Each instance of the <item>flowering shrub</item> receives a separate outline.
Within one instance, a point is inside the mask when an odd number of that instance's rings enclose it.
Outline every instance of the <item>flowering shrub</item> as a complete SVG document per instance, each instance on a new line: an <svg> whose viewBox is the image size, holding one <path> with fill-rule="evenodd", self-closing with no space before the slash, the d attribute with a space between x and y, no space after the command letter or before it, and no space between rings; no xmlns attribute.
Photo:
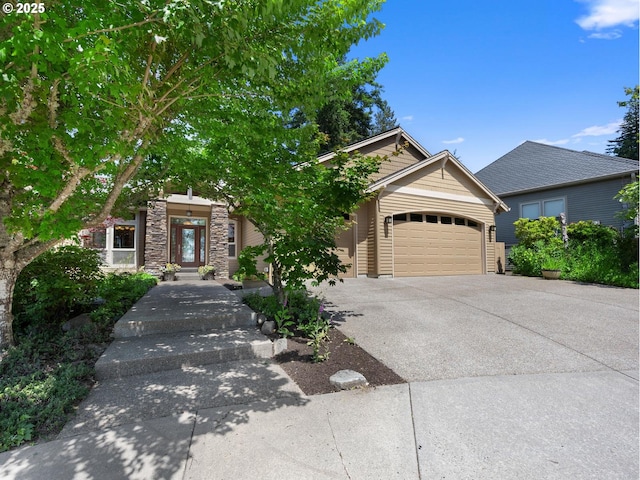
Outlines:
<svg viewBox="0 0 640 480"><path fill-rule="evenodd" d="M176 263L168 263L166 264L159 269L163 273L173 273L177 272L181 270L181 265L180 265Z"/></svg>

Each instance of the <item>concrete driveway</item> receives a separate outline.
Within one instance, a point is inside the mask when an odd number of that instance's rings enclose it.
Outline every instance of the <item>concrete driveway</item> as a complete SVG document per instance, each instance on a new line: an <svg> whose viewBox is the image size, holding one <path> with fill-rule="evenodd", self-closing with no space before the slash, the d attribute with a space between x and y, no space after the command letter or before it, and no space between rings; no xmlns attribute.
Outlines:
<svg viewBox="0 0 640 480"><path fill-rule="evenodd" d="M325 297L343 332L409 382L414 429L421 478L603 478L638 479L638 291L514 276L486 275L476 276L375 279L346 279L343 284L315 290Z"/></svg>

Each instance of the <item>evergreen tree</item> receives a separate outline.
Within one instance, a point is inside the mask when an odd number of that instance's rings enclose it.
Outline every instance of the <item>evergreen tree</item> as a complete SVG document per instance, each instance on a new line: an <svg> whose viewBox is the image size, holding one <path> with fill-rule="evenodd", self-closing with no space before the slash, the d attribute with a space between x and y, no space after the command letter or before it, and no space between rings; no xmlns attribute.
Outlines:
<svg viewBox="0 0 640 480"><path fill-rule="evenodd" d="M639 87L637 84L635 88L625 88L625 94L631 98L628 100L618 102L619 106L628 108L619 130L619 136L614 140L609 141L610 146L607 149L607 153L621 157L633 159L639 159L639 143L640 139L639 124Z"/></svg>
<svg viewBox="0 0 640 480"><path fill-rule="evenodd" d="M373 135L390 130L398 126L398 122L393 111L386 100L381 99L377 105L377 110L374 117L374 124L371 132Z"/></svg>

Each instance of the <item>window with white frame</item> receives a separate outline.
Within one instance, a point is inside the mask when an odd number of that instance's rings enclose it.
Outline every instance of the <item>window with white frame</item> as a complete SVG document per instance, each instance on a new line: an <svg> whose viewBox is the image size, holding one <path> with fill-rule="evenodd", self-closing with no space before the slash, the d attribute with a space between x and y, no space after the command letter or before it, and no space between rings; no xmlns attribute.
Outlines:
<svg viewBox="0 0 640 480"><path fill-rule="evenodd" d="M536 219L542 216L547 217L557 217L562 213L566 213L566 203L564 198L554 198L556 199L551 199L533 202L524 203L520 204L520 218Z"/></svg>
<svg viewBox="0 0 640 480"><path fill-rule="evenodd" d="M114 225L113 246L114 249L133 249L135 246L135 225L123 225L117 224Z"/></svg>
<svg viewBox="0 0 640 480"><path fill-rule="evenodd" d="M235 220L229 220L228 229L228 256L231 258L236 258L237 223Z"/></svg>

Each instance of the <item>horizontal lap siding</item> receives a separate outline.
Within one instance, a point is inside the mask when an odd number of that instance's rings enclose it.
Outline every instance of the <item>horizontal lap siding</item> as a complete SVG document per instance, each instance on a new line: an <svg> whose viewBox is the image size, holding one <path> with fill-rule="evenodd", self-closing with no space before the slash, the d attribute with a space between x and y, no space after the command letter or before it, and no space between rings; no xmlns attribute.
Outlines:
<svg viewBox="0 0 640 480"><path fill-rule="evenodd" d="M357 275L366 275L368 272L368 259L370 247L369 238L369 204L367 203L359 208L356 213L357 244L356 251Z"/></svg>
<svg viewBox="0 0 640 480"><path fill-rule="evenodd" d="M505 242L507 246L516 245L515 228L513 224L520 216L520 204L559 198L566 198L566 205L567 223L573 223L583 220L591 220L600 222L601 224L618 228L622 227L622 221L615 215L622 210L623 206L618 200L614 200L614 196L630 181L630 177L607 180L603 181L533 192L519 195L505 196L501 199L510 206L511 211L496 216L498 241Z"/></svg>
<svg viewBox="0 0 640 480"><path fill-rule="evenodd" d="M240 228L240 244L242 249L248 246L254 246L262 244L264 240L263 236L249 220L243 217L239 222ZM269 265L264 261L265 255L257 259L256 265L258 272L263 272Z"/></svg>

